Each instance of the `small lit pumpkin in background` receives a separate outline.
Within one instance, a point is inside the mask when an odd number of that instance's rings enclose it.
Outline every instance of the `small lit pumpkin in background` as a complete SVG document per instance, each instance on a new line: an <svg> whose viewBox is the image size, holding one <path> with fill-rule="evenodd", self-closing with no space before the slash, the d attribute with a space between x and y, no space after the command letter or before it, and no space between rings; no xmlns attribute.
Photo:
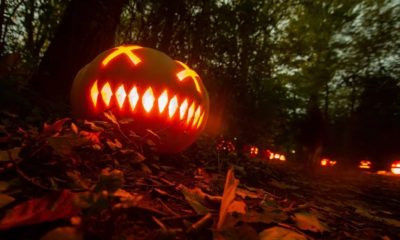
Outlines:
<svg viewBox="0 0 400 240"><path fill-rule="evenodd" d="M372 165L372 162L368 160L361 160L359 164L358 168L362 170L370 170Z"/></svg>
<svg viewBox="0 0 400 240"><path fill-rule="evenodd" d="M272 160L286 161L286 158L284 154L278 153L275 152L275 153L268 149L264 151L264 155L267 159Z"/></svg>
<svg viewBox="0 0 400 240"><path fill-rule="evenodd" d="M400 161L394 161L391 165L391 171L393 174L400 175Z"/></svg>
<svg viewBox="0 0 400 240"><path fill-rule="evenodd" d="M235 148L234 144L230 141L226 140L220 140L217 145L216 147L217 151L222 152L230 152L228 153L234 152L236 148Z"/></svg>
<svg viewBox="0 0 400 240"><path fill-rule="evenodd" d="M329 158L322 158L320 161L320 165L323 167L332 167L336 165L337 163L336 161L328 159Z"/></svg>
<svg viewBox="0 0 400 240"><path fill-rule="evenodd" d="M250 158L254 158L258 156L259 154L259 148L257 146L253 145L244 145L243 147L243 151L246 156L247 154Z"/></svg>
<svg viewBox="0 0 400 240"><path fill-rule="evenodd" d="M156 149L161 153L176 153L185 149L193 143L205 126L209 112L209 99L207 91L198 74L183 63L172 59L163 53L154 49L131 45L117 47L105 51L80 70L74 80L71 92L71 103L74 116L80 118L92 119L97 117L106 110L111 110L117 117L131 117L134 121L129 127L138 134L143 136L149 128L161 137Z"/></svg>
<svg viewBox="0 0 400 240"><path fill-rule="evenodd" d="M250 157L251 157L253 158L258 156L259 151L258 147L254 146L251 146L250 149L250 153L249 151Z"/></svg>

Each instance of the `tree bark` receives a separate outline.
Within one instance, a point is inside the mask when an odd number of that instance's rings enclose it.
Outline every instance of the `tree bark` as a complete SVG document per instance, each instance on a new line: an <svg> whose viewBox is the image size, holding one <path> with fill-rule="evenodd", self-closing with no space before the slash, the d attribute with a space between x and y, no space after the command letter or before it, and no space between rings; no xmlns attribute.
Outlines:
<svg viewBox="0 0 400 240"><path fill-rule="evenodd" d="M115 38L115 34L123 8L128 0L71 0L65 11L64 15L56 32L55 36L47 50L36 72L31 79L30 84L40 95L47 99L57 101L66 101L68 98L73 79L80 68L91 61L99 53L113 46Z"/></svg>

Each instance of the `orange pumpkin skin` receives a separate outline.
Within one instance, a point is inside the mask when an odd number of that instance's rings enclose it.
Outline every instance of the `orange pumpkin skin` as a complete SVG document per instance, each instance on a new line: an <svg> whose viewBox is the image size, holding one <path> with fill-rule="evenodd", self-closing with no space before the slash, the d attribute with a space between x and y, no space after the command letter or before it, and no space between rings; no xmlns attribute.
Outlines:
<svg viewBox="0 0 400 240"><path fill-rule="evenodd" d="M71 103L73 115L78 118L94 119L100 116L105 110L109 110L119 117L130 117L135 121L128 125L129 129L141 135L147 134L149 129L156 133L160 138L156 146L159 153L176 153L185 149L193 143L204 128L209 114L209 99L207 91L199 76L191 69L182 63L174 60L163 53L154 49L131 45L113 48L102 53L79 71L74 80L71 92Z"/></svg>

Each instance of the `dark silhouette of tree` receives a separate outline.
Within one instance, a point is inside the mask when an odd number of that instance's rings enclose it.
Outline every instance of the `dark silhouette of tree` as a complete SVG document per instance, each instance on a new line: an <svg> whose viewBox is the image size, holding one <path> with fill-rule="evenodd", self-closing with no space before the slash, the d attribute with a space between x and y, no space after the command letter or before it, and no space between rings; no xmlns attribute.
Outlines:
<svg viewBox="0 0 400 240"><path fill-rule="evenodd" d="M31 79L31 85L40 94L48 99L57 100L66 100L75 75L78 71L81 68L102 51L113 46L115 37L115 33L123 8L128 0L117 0L113 1L103 0L72 0L68 5L57 31L41 62L37 71Z"/></svg>

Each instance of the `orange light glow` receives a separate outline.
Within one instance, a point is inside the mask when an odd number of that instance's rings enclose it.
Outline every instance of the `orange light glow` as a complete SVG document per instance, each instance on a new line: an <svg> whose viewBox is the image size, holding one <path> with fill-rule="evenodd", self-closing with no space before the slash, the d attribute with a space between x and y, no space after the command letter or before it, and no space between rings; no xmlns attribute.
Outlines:
<svg viewBox="0 0 400 240"><path fill-rule="evenodd" d="M104 84L100 89L100 93L98 88L99 84L97 79L90 88L90 97L94 107L96 107L98 103L99 95L101 95L101 99L105 106L110 107L113 105L117 105L119 110L123 112L125 102L129 102L131 111L134 112L139 101L141 100L141 103L145 112L151 113L156 104L158 107L158 111L160 115L165 112L168 107L168 118L172 120L175 116L185 123L186 126L195 129L199 129L204 120L206 113L204 110L202 105L197 105L194 101L190 103L190 98L186 98L180 103L177 95L174 95L171 99L169 96L170 92L168 89L164 89L162 93L156 98L152 87L148 87L145 92L141 92L135 85L129 90L125 84L120 84L117 88L113 89L109 81Z"/></svg>
<svg viewBox="0 0 400 240"><path fill-rule="evenodd" d="M282 154L282 156L281 154L279 160L282 161L286 161L286 159L285 155Z"/></svg>
<svg viewBox="0 0 400 240"><path fill-rule="evenodd" d="M172 118L175 114L176 111L178 107L178 101L176 96L174 96L170 101L168 108L168 113L170 118Z"/></svg>
<svg viewBox="0 0 400 240"><path fill-rule="evenodd" d="M335 161L331 161L333 160L329 161L330 166L335 166L337 162Z"/></svg>
<svg viewBox="0 0 400 240"><path fill-rule="evenodd" d="M195 114L194 115L194 119L192 125L192 127L195 127L197 123L197 122L199 119L201 112L201 106L199 105L196 110Z"/></svg>
<svg viewBox="0 0 400 240"><path fill-rule="evenodd" d="M121 46L119 47L118 47L102 61L102 65L104 66L108 66L106 65L115 58L122 54L126 55L134 65L136 65L141 62L141 59L131 52L134 50L142 48L143 47L137 46Z"/></svg>
<svg viewBox="0 0 400 240"><path fill-rule="evenodd" d="M259 151L257 147L253 146L250 148L250 156L253 157L254 157L258 155L258 151Z"/></svg>
<svg viewBox="0 0 400 240"><path fill-rule="evenodd" d="M274 159L274 155L275 155L272 151L269 156L270 161L271 160Z"/></svg>
<svg viewBox="0 0 400 240"><path fill-rule="evenodd" d="M92 101L95 107L97 106L97 102L99 93L97 85L97 80L96 80L91 88L90 93Z"/></svg>
<svg viewBox="0 0 400 240"><path fill-rule="evenodd" d="M204 111L200 118L196 127L197 128L199 128L201 126L204 116Z"/></svg>
<svg viewBox="0 0 400 240"><path fill-rule="evenodd" d="M142 98L142 104L146 112L148 113L152 110L153 106L155 100L152 88L150 87L149 87L144 94Z"/></svg>
<svg viewBox="0 0 400 240"><path fill-rule="evenodd" d="M111 98L113 94L109 83L107 82L103 87L101 91L102 98L107 107L109 106L111 99Z"/></svg>
<svg viewBox="0 0 400 240"><path fill-rule="evenodd" d="M329 161L328 159L322 159L320 163L322 167L323 166L327 166Z"/></svg>
<svg viewBox="0 0 400 240"><path fill-rule="evenodd" d="M158 99L158 104L160 115L163 112L168 102L168 94L167 90L164 90L163 92Z"/></svg>
<svg viewBox="0 0 400 240"><path fill-rule="evenodd" d="M130 92L129 95L129 101L131 108L131 109L133 112L135 108L139 99L139 94L138 96L137 88L135 87L133 87Z"/></svg>
<svg viewBox="0 0 400 240"><path fill-rule="evenodd" d="M371 168L371 164L372 164L370 161L366 160L362 160L361 162L360 160L359 168L362 169L369 169Z"/></svg>
<svg viewBox="0 0 400 240"><path fill-rule="evenodd" d="M184 120L183 119L186 113L186 111L188 107L188 102L186 98L182 103L179 109L180 113L180 120Z"/></svg>
<svg viewBox="0 0 400 240"><path fill-rule="evenodd" d="M127 96L123 85L122 85L117 89L116 94L116 98L119 106L121 109L123 105L126 97Z"/></svg>
<svg viewBox="0 0 400 240"><path fill-rule="evenodd" d="M189 108L188 113L188 115L186 123L189 124L191 120L193 117L195 109L195 103L193 102Z"/></svg>
<svg viewBox="0 0 400 240"><path fill-rule="evenodd" d="M275 153L274 156L275 159L280 159L280 157L281 155L277 153Z"/></svg>
<svg viewBox="0 0 400 240"><path fill-rule="evenodd" d="M400 161L396 161L392 163L391 167L391 171L393 174L400 175Z"/></svg>
<svg viewBox="0 0 400 240"><path fill-rule="evenodd" d="M180 81L182 81L188 77L191 77L194 82L195 86L197 91L201 94L201 89L197 78L200 78L196 72L191 69L185 64L179 61L175 61L177 62L185 69L177 73L177 76Z"/></svg>

